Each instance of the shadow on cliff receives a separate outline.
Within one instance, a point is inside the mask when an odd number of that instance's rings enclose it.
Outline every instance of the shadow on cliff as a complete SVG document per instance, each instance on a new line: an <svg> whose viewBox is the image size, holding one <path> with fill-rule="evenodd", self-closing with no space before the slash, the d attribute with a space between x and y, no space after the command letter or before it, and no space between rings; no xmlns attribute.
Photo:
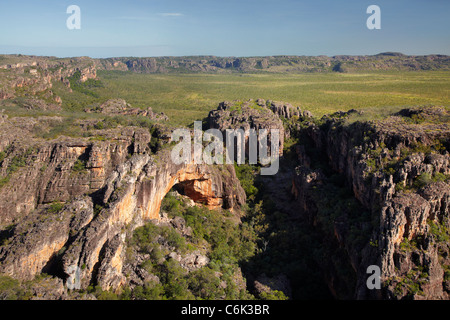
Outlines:
<svg viewBox="0 0 450 320"><path fill-rule="evenodd" d="M251 292L259 296L261 285L272 289L281 291L291 299L310 300L325 300L334 298L326 282L322 267L318 265L324 252L322 244L323 236L314 229L302 213L296 200L291 192L293 170L296 162L288 156L280 158L280 170L275 176L256 176L253 184L256 189L248 204L248 210L246 216L242 219L252 225L259 236L257 254L247 261L240 264L247 281L247 286Z"/></svg>

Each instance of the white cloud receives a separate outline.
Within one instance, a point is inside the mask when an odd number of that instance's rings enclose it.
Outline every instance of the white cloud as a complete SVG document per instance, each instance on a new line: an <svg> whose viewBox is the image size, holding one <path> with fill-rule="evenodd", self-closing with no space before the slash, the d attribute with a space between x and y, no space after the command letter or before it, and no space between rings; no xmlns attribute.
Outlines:
<svg viewBox="0 0 450 320"><path fill-rule="evenodd" d="M177 17L184 16L184 14L180 13L160 13L157 15L165 17Z"/></svg>

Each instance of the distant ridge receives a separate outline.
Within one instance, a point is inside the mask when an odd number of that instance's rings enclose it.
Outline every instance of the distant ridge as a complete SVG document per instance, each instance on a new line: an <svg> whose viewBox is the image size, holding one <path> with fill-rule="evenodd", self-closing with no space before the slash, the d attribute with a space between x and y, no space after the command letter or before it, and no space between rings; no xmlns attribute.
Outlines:
<svg viewBox="0 0 450 320"><path fill-rule="evenodd" d="M265 72L300 73L333 72L350 72L389 71L450 70L450 57L445 55L410 56L395 52L385 52L376 55L364 56L341 55L332 57L324 56L289 56L237 57L197 56L181 57L152 57L146 58L128 57L96 59L99 69L129 71L141 73L222 73L238 72L245 73Z"/></svg>
<svg viewBox="0 0 450 320"><path fill-rule="evenodd" d="M407 55L397 52L384 52L374 55L363 55L309 56L297 56L287 55L252 57L187 56L173 57L169 56L159 57L116 57L97 59L86 57L63 58L17 55L0 55L0 66L11 65L20 61L78 61L95 65L97 70L131 71L138 73L262 73L317 73L330 72L351 73L381 71L409 71L432 70L450 70L450 56L437 54L433 55Z"/></svg>
<svg viewBox="0 0 450 320"><path fill-rule="evenodd" d="M375 56L406 56L405 54L398 52L382 52L384 53L380 53Z"/></svg>

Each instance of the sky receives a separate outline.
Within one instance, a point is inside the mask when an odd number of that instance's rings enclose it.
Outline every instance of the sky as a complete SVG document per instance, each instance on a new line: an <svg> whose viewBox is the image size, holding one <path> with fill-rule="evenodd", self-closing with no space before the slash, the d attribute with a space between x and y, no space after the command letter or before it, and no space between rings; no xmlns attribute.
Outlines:
<svg viewBox="0 0 450 320"><path fill-rule="evenodd" d="M87 56L98 58L125 56L173 56L206 55L224 56L319 55L369 55L390 51L414 55L435 54L450 54L450 0L237 0L132 0L126 1L106 0L0 0L0 53L55 56L60 57ZM366 22L371 15L365 12L370 5L378 5L381 10L381 29L368 30ZM72 15L66 12L69 5L77 5L80 9L80 29L67 29L66 21Z"/></svg>

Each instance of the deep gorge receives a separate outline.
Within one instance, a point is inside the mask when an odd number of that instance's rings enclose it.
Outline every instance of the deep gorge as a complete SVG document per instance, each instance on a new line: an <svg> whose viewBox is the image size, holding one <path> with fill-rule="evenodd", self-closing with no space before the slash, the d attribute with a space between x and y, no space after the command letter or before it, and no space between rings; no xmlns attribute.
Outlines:
<svg viewBox="0 0 450 320"><path fill-rule="evenodd" d="M230 297L272 299L446 299L448 295L448 220L449 190L448 124L439 120L446 117L447 111L438 107L417 110L411 109L377 122L350 122L356 111L335 113L317 120L307 112L283 103L268 103L260 99L241 103L236 107L226 102L208 116L211 127L226 129L231 122L234 128L282 127L284 134L279 172L273 176L258 176L259 166L173 164L170 159L171 146L167 131L121 126L111 129L97 129L101 139L59 137L55 140L27 139L36 123L26 119L11 119L3 123L6 134L8 126L22 125L24 131L14 139L5 135L1 171L9 180L0 188L1 204L2 245L0 249L0 272L26 283L34 281L43 271L49 275L40 281L53 281L55 288L43 294L56 298L80 297L84 295L142 297L193 297L193 293L203 295L202 286L216 286L209 297L214 299ZM381 290L371 291L365 286L368 265L379 265L383 273ZM64 284L73 265L80 270L80 293L67 292ZM181 194L180 199L166 196L174 190Z"/></svg>

